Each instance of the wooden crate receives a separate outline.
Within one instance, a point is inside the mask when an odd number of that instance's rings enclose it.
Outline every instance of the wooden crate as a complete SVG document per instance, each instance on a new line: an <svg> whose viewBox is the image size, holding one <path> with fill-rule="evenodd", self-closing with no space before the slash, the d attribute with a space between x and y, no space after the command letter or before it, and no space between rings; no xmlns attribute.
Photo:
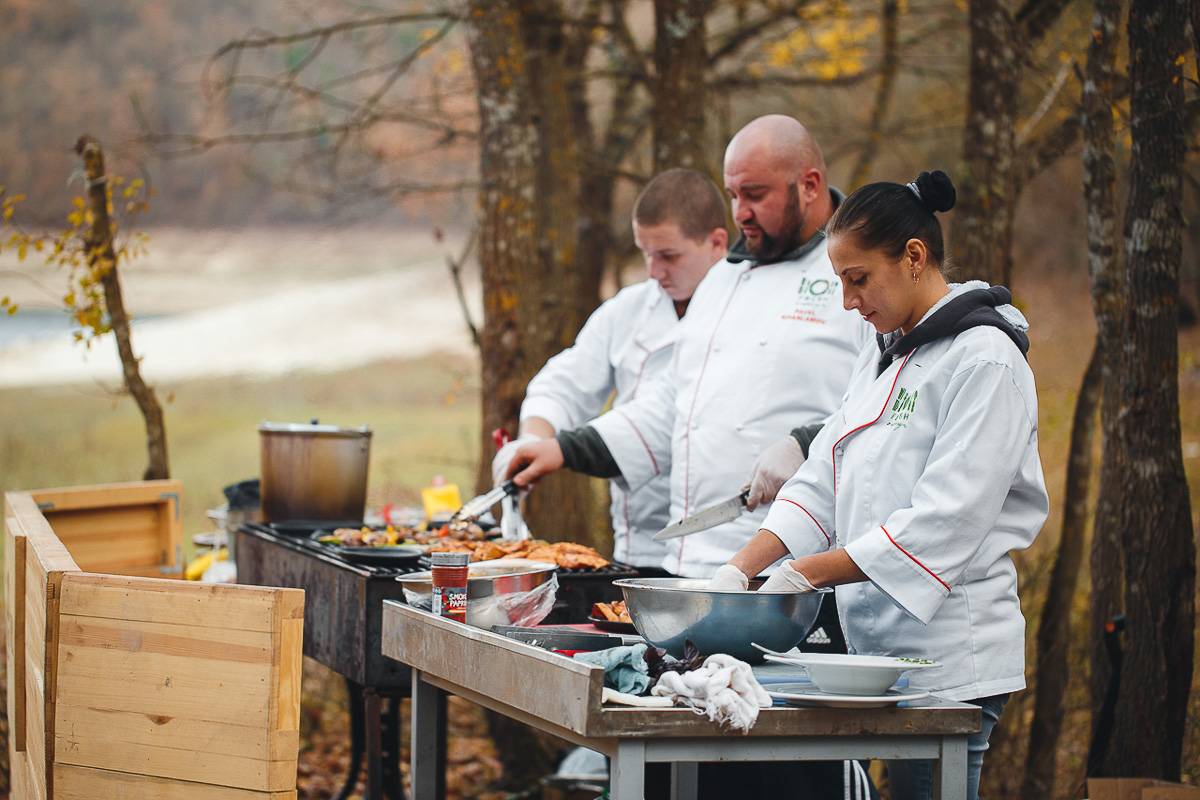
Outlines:
<svg viewBox="0 0 1200 800"><path fill-rule="evenodd" d="M206 800L218 798L273 800L295 797L303 626L303 591L209 584L82 571L37 504L38 493L8 493L5 499L5 585L9 681L10 755L13 800L52 798ZM118 502L111 511L119 517L134 503ZM93 502L87 509L98 520L103 507ZM74 541L89 539L85 530ZM138 496L130 490L120 500Z"/></svg>
<svg viewBox="0 0 1200 800"><path fill-rule="evenodd" d="M164 480L38 490L30 493L59 540L64 544L82 570L115 574L154 577L178 577L183 570L181 509L182 487L178 480Z"/></svg>

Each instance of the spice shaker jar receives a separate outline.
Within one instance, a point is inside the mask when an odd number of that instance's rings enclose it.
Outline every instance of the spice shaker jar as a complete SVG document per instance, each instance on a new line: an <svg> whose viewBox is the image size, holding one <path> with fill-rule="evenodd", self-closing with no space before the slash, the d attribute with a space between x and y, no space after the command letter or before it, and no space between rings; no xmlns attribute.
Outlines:
<svg viewBox="0 0 1200 800"><path fill-rule="evenodd" d="M469 553L434 552L431 556L432 610L436 614L465 623L467 610L467 590Z"/></svg>

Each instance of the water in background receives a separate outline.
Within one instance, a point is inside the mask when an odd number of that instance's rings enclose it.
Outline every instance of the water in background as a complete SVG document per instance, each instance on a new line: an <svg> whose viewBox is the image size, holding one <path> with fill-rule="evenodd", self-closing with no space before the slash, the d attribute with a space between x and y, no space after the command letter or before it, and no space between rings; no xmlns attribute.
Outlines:
<svg viewBox="0 0 1200 800"><path fill-rule="evenodd" d="M62 309L22 308L14 315L7 315L0 311L0 351L22 346L46 340L70 341L72 332L77 329L69 313ZM140 315L133 320L134 328L140 322L166 315Z"/></svg>

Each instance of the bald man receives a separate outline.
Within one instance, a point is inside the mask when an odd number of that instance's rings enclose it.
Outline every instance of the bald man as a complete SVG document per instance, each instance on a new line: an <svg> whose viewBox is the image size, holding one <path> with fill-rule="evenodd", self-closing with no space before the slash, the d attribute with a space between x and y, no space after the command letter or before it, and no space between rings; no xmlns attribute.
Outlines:
<svg viewBox="0 0 1200 800"><path fill-rule="evenodd" d="M523 486L562 466L618 481L631 492L662 474L670 474L671 518L677 520L732 497L750 483L755 510L706 531L672 540L661 568L678 575L708 578L755 534L780 484L801 465L809 439L805 434L838 408L857 354L872 338L860 315L843 309L839 282L828 259L822 229L842 197L828 185L821 150L799 121L777 115L756 118L733 137L725 153L724 180L741 236L724 259L713 267L696 291L678 331L668 380L658 382L655 391L554 439L521 448L507 471Z"/></svg>

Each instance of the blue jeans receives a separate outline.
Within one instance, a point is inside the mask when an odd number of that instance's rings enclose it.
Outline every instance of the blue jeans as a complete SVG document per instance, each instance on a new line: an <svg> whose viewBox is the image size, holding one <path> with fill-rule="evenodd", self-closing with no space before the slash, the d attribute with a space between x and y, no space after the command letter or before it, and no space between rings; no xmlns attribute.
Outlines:
<svg viewBox="0 0 1200 800"><path fill-rule="evenodd" d="M979 781L984 754L988 747L988 739L1000 717L1009 695L1005 694L965 701L981 707L981 730L977 733L969 735L967 742L967 800L978 800ZM933 783L933 762L929 760L888 760L887 764L888 780L893 800L931 800Z"/></svg>

